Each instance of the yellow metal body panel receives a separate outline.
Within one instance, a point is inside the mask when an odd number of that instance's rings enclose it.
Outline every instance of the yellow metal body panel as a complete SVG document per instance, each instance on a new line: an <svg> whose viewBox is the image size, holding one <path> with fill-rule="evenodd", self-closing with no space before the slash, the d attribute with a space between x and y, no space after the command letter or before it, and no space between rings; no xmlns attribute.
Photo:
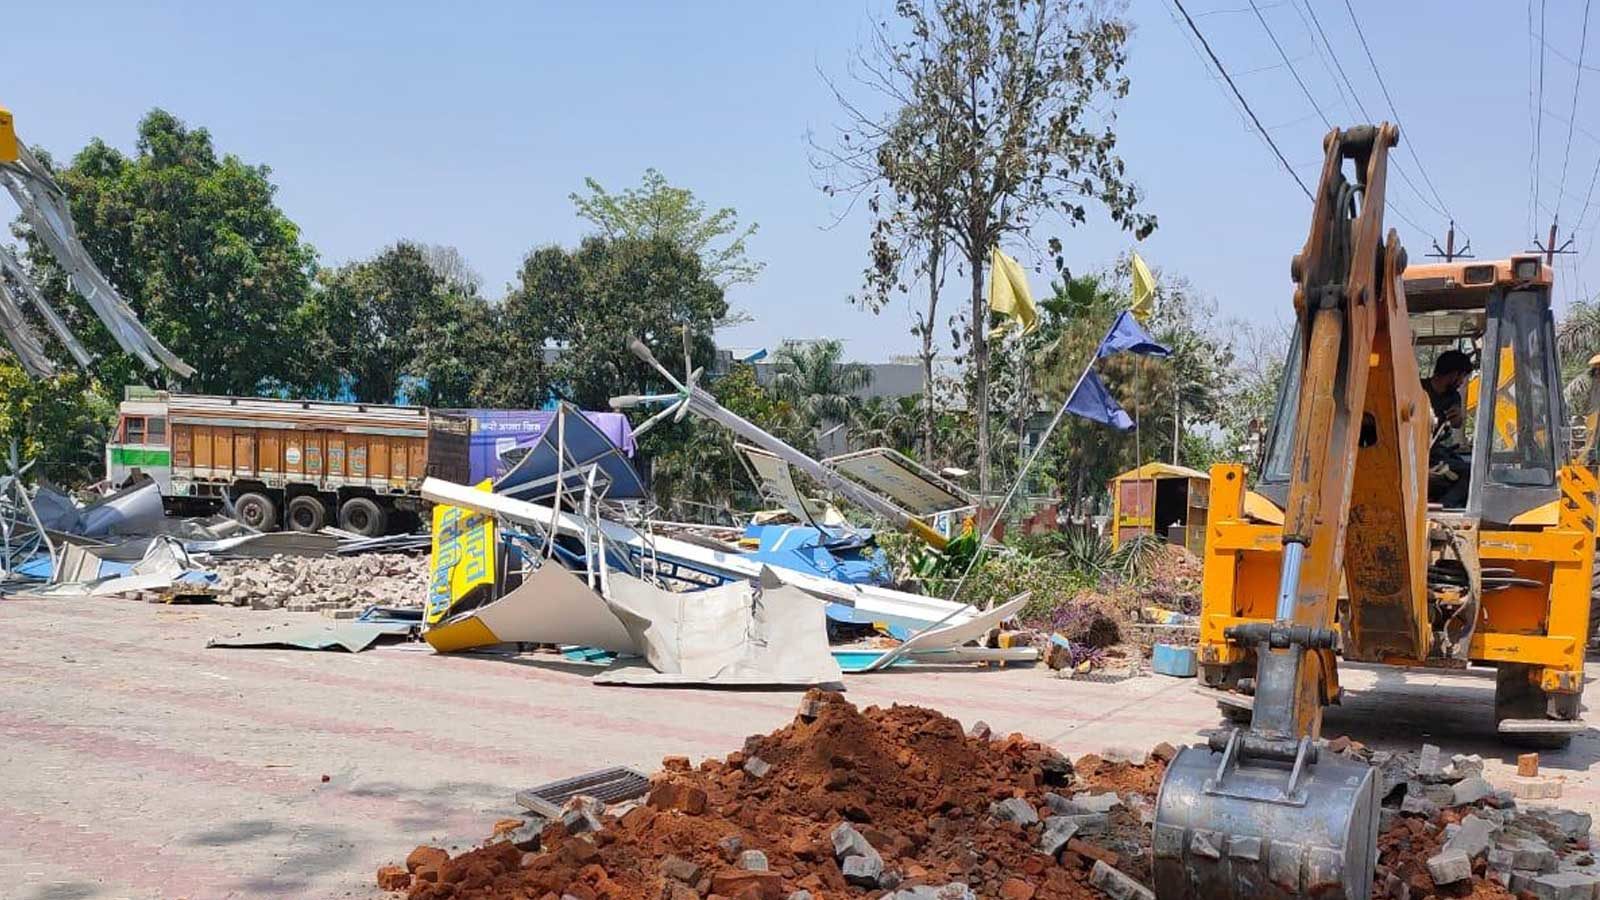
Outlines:
<svg viewBox="0 0 1600 900"><path fill-rule="evenodd" d="M1557 693L1581 692L1586 638L1589 628L1591 572L1595 550L1597 478L1586 466L1568 465L1561 470L1562 497L1559 503L1559 523L1542 529L1497 529L1478 532L1478 555L1485 564L1510 569L1517 575L1540 583L1539 587L1512 587L1484 595L1480 623L1467 649L1470 662L1481 664L1512 663L1535 666L1542 690ZM1244 468L1237 465L1218 465L1212 469L1212 513L1203 568L1199 658L1204 666L1232 666L1249 662L1250 651L1228 644L1223 635L1228 626L1271 620L1281 560L1282 528L1248 521L1243 517ZM1383 655L1383 662L1401 666L1428 666L1442 661L1402 655Z"/></svg>
<svg viewBox="0 0 1600 900"><path fill-rule="evenodd" d="M501 642L482 620L475 615L470 615L460 620L432 627L423 632L423 638L439 653L454 652L496 644Z"/></svg>
<svg viewBox="0 0 1600 900"><path fill-rule="evenodd" d="M15 133L13 116L9 110L0 106L0 163L13 162L17 161L20 157L19 143Z"/></svg>

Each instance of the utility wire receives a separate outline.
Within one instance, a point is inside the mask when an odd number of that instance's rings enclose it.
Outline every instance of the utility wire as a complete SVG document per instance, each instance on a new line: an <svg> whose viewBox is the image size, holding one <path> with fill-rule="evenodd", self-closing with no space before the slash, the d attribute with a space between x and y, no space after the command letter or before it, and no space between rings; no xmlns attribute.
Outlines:
<svg viewBox="0 0 1600 900"><path fill-rule="evenodd" d="M1566 186L1573 134L1575 126L1583 72L1583 61L1586 50L1587 29L1592 0L1585 0L1584 14L1580 40L1580 47L1578 67L1575 72L1571 115L1569 119L1557 204L1558 212L1562 203Z"/></svg>
<svg viewBox="0 0 1600 900"><path fill-rule="evenodd" d="M1359 40L1397 126L1401 125L1401 119L1370 48L1350 0L1345 0L1345 5ZM1403 143L1433 196L1448 217L1453 219L1448 206L1432 182L1425 167L1415 151L1415 140L1408 140Z"/></svg>
<svg viewBox="0 0 1600 900"><path fill-rule="evenodd" d="M1267 130L1243 96L1187 10L1183 6L1182 0L1173 0L1174 4L1183 16L1191 30L1199 40L1214 66L1223 77L1249 116L1259 133L1271 148L1279 161L1294 180L1309 200L1316 202L1311 192L1304 182L1291 166Z"/></svg>
<svg viewBox="0 0 1600 900"><path fill-rule="evenodd" d="M1322 121L1325 127L1332 129L1333 127L1328 117L1289 58L1284 48L1255 0L1250 0L1250 7L1297 84L1317 115ZM1422 234L1430 234L1429 230L1419 225L1402 211L1392 200L1386 197L1385 203L1388 210ZM1313 49L1317 45L1313 39Z"/></svg>
<svg viewBox="0 0 1600 900"><path fill-rule="evenodd" d="M1342 65L1315 12L1314 2L1306 2L1305 8L1340 77L1364 120L1368 122L1376 121L1366 110L1357 92ZM1404 168L1399 165L1397 160L1391 160L1391 166L1422 203L1441 218L1448 219L1453 218L1444 210L1434 205L1410 177Z"/></svg>
<svg viewBox="0 0 1600 900"><path fill-rule="evenodd" d="M1544 115L1535 113L1533 123L1533 218L1539 218L1539 169L1542 161L1540 158L1544 149ZM1532 109L1537 110L1544 110L1544 33L1544 4L1547 0L1539 0L1539 99Z"/></svg>

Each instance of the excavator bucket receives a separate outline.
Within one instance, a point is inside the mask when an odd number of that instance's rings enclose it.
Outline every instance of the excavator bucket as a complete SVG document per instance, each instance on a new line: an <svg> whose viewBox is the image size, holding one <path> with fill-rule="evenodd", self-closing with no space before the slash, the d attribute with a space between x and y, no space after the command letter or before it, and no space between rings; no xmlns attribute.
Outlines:
<svg viewBox="0 0 1600 900"><path fill-rule="evenodd" d="M1205 746L1186 747L1170 764L1157 799L1153 839L1153 881L1159 900L1203 900L1317 897L1333 900L1362 900L1370 896L1375 862L1379 804L1376 775L1371 766L1326 754L1313 763L1302 754L1293 761L1238 757L1243 731L1237 733L1221 751ZM1308 753L1316 748L1307 741L1303 746Z"/></svg>

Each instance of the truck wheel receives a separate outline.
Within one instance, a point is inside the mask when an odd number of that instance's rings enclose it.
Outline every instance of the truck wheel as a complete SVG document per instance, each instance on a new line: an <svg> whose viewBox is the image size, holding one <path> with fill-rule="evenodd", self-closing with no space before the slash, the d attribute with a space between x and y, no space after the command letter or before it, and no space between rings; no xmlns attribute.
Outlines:
<svg viewBox="0 0 1600 900"><path fill-rule="evenodd" d="M326 524L327 514L326 508L320 499L311 495L299 495L290 500L287 506L287 524L291 530L309 533L319 532Z"/></svg>
<svg viewBox="0 0 1600 900"><path fill-rule="evenodd" d="M1495 723L1508 719L1544 719L1548 717L1548 695L1528 680L1528 666L1516 664L1501 664L1496 672ZM1571 734L1539 733L1503 733L1498 736L1504 744L1532 749L1562 749L1570 743Z"/></svg>
<svg viewBox="0 0 1600 900"><path fill-rule="evenodd" d="M272 531L278 526L278 511L275 503L267 495L256 492L247 492L237 497L234 501L235 518L244 525L259 531Z"/></svg>
<svg viewBox="0 0 1600 900"><path fill-rule="evenodd" d="M386 517L381 507L372 499L364 497L354 497L345 501L339 510L339 523L341 528L368 537L375 537L384 534L386 526Z"/></svg>

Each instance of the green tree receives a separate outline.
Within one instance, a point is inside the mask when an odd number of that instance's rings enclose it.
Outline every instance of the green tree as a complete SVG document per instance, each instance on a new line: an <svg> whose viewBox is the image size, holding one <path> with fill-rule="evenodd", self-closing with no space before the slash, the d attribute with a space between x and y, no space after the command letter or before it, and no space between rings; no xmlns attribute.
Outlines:
<svg viewBox="0 0 1600 900"><path fill-rule="evenodd" d="M115 402L102 384L89 375L72 369L48 378L31 378L11 356L0 356L0 458L4 457L15 440L22 462L35 461L32 477L45 477L60 484L78 486L104 477L103 449L109 425L115 416Z"/></svg>
<svg viewBox="0 0 1600 900"><path fill-rule="evenodd" d="M371 258L320 273L320 289L313 304L314 317L320 329L319 353L325 393L337 393L346 388L362 403L392 403L401 397L441 405L460 405L469 401L483 365L487 364L492 331L487 303L447 283L435 269L421 246L401 241Z"/></svg>
<svg viewBox="0 0 1600 900"><path fill-rule="evenodd" d="M877 64L869 78L890 111L884 118L861 110L877 107L843 101L850 121L840 140L866 149L878 171L876 179L898 198L948 193L953 199L936 207L913 199L917 213L936 211L970 278L970 304L964 336L973 373L970 405L976 417L980 492L988 494L991 483L988 317L984 288L989 254L1008 235L1028 236L1048 213L1073 226L1085 221L1091 203L1105 207L1113 221L1142 238L1156 227L1155 217L1138 211L1139 196L1115 150L1114 108L1130 86L1122 72L1128 27L1098 5L1074 0L898 0L898 31L881 24L875 35ZM1057 269L1064 268L1061 241L1050 239Z"/></svg>
<svg viewBox="0 0 1600 900"><path fill-rule="evenodd" d="M860 402L858 393L871 385L871 370L862 363L842 361L843 345L839 340L819 340L808 342L787 342L774 353L774 373L771 386L774 395L790 404L810 428L847 423Z"/></svg>
<svg viewBox="0 0 1600 900"><path fill-rule="evenodd" d="M135 153L131 158L96 138L55 175L67 194L77 230L91 256L155 335L198 370L182 387L201 392L250 395L275 386L301 387L305 382L301 307L308 302L316 256L295 225L275 204L269 169L217 151L208 130L190 127L159 108L140 121ZM76 329L91 350L105 357L96 370L108 385L151 381L166 387L169 373L149 371L119 351L112 339L97 326ZM33 237L29 237L29 260L57 308L74 310L74 325L85 326L85 314L67 289L64 274Z"/></svg>
<svg viewBox="0 0 1600 900"><path fill-rule="evenodd" d="M886 446L915 457L924 432L923 412L926 407L921 396L911 395L892 398L873 396L862 400L855 410L851 424L851 433L854 443Z"/></svg>
<svg viewBox="0 0 1600 900"><path fill-rule="evenodd" d="M592 177L584 180L589 193L569 195L581 217L597 225L601 236L613 240L665 240L700 258L705 276L724 288L754 281L766 264L748 259L746 241L759 230L755 223L740 227L737 211L728 206L712 212L689 189L672 186L658 170L647 168L639 187L625 189L619 194L610 193Z"/></svg>
<svg viewBox="0 0 1600 900"><path fill-rule="evenodd" d="M553 246L536 249L525 258L516 283L499 308L500 330L506 341L498 397L538 406L551 390L587 409L605 408L611 396L621 393L656 393L670 388L661 377L628 350L629 338L640 338L665 365L676 371L682 366L685 328L694 365L710 369L714 352L712 329L728 310L722 289L706 275L697 257L666 240L588 238L574 252Z"/></svg>

